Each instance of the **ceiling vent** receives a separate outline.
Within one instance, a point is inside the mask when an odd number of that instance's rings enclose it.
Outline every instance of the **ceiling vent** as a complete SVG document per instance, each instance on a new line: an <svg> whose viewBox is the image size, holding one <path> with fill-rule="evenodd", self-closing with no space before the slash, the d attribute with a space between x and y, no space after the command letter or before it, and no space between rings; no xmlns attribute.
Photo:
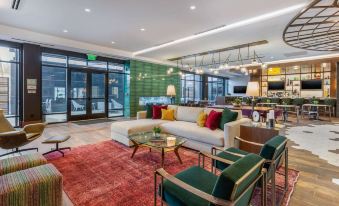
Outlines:
<svg viewBox="0 0 339 206"><path fill-rule="evenodd" d="M19 4L20 4L20 0L13 0L12 5L12 9L17 10L18 10Z"/></svg>
<svg viewBox="0 0 339 206"><path fill-rule="evenodd" d="M293 57L306 55L309 53L306 51L298 51L300 52L296 52L284 53L285 58L286 57Z"/></svg>

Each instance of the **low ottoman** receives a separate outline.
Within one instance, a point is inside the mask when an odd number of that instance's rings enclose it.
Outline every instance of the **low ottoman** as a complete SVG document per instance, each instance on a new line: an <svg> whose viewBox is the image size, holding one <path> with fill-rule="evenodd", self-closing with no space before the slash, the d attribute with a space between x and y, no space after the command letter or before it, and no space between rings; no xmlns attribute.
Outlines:
<svg viewBox="0 0 339 206"><path fill-rule="evenodd" d="M51 150L52 151L47 152L42 155L44 155L54 152L58 152L62 154L62 156L64 156L64 152L61 150L69 149L67 150L72 150L70 149L72 148L68 147L59 148L59 144L65 142L72 137L68 135L66 136L54 136L49 138L42 142L44 144L56 144L56 148Z"/></svg>

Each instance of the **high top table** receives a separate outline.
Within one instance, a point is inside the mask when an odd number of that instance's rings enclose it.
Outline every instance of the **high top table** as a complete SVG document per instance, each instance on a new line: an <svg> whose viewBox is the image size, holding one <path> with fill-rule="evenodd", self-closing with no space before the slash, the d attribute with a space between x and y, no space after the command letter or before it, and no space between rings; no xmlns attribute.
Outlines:
<svg viewBox="0 0 339 206"><path fill-rule="evenodd" d="M302 119L304 115L304 112L308 112L308 114L311 114L312 113L311 108L316 108L316 111L314 111L317 115L317 119L319 119L319 108L322 107L325 109L325 114L327 111L327 107L329 110L329 121L331 121L331 110L332 106L331 105L321 104L303 104L302 107ZM307 109L307 110L305 109L306 107Z"/></svg>
<svg viewBox="0 0 339 206"><path fill-rule="evenodd" d="M296 105L276 105L277 108L282 108L283 110L283 120L284 122L288 122L288 109L295 109L297 117L297 123L299 123L299 109L300 107Z"/></svg>

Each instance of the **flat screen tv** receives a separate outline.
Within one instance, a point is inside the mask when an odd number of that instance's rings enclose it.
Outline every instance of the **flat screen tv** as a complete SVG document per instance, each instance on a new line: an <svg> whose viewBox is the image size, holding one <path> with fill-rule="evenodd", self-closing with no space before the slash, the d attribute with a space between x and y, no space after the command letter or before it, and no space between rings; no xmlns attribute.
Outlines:
<svg viewBox="0 0 339 206"><path fill-rule="evenodd" d="M301 83L301 89L304 90L321 90L322 88L322 80L302 80Z"/></svg>
<svg viewBox="0 0 339 206"><path fill-rule="evenodd" d="M238 94L245 94L246 92L247 86L234 86L233 89L233 93Z"/></svg>
<svg viewBox="0 0 339 206"><path fill-rule="evenodd" d="M268 90L284 90L285 88L285 82L283 81L277 81L275 82L268 82Z"/></svg>

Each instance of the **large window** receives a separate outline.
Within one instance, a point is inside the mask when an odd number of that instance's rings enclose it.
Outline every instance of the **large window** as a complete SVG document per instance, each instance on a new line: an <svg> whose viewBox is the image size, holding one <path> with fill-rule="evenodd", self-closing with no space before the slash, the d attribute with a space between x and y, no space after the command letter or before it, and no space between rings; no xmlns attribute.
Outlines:
<svg viewBox="0 0 339 206"><path fill-rule="evenodd" d="M4 114L13 126L19 126L19 96L18 87L19 89L18 83L19 65L20 59L19 52L20 50L16 48L4 47L0 46L0 109L4 110Z"/></svg>
<svg viewBox="0 0 339 206"><path fill-rule="evenodd" d="M215 100L217 96L224 96L225 92L225 85L224 78L214 77L209 76L208 79L208 100L214 101Z"/></svg>
<svg viewBox="0 0 339 206"><path fill-rule="evenodd" d="M43 118L45 122L62 122L67 121L67 101L66 96L67 86L66 76L67 72L67 56L48 54L43 53L42 56L42 106Z"/></svg>
<svg viewBox="0 0 339 206"><path fill-rule="evenodd" d="M201 100L202 92L202 76L191 73L183 73L182 77L181 78L181 92L182 96L181 98L181 102L186 103L189 101L194 101L196 102Z"/></svg>

